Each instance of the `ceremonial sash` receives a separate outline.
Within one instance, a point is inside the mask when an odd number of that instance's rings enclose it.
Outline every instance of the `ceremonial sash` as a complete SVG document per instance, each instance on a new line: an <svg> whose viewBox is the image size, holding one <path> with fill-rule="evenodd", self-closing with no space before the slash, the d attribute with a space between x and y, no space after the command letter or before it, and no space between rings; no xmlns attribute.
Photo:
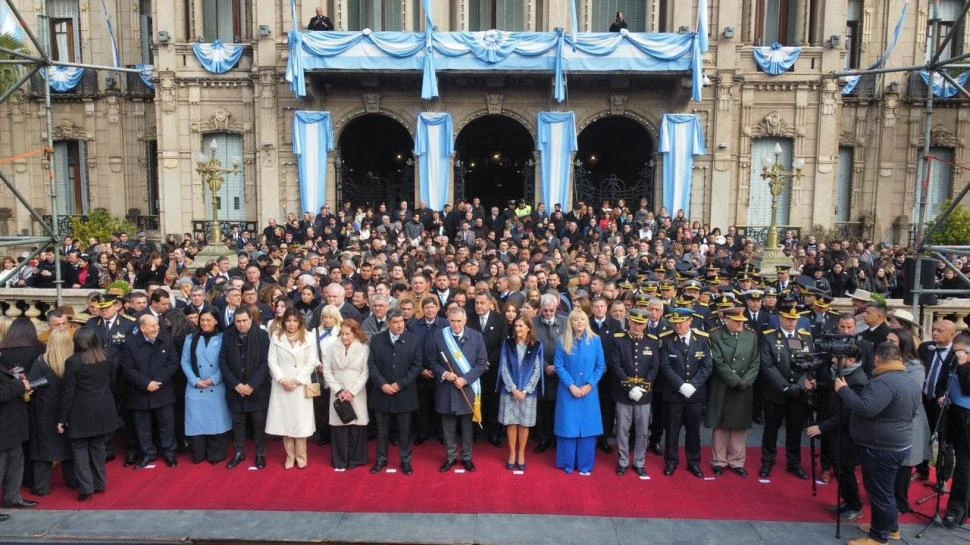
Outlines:
<svg viewBox="0 0 970 545"><path fill-rule="evenodd" d="M442 334L446 345L451 355L454 362L463 375L471 371L471 365L458 345L455 340L453 332L450 328L442 329ZM481 388L479 380L475 379L470 385L476 397L479 398L481 394Z"/></svg>

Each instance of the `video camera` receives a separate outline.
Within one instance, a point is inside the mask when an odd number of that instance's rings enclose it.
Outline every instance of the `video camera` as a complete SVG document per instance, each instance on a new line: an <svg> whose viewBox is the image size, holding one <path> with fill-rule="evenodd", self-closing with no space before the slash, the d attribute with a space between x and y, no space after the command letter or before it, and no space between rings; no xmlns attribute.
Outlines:
<svg viewBox="0 0 970 545"><path fill-rule="evenodd" d="M853 336L834 333L826 333L815 338L815 345L817 353L831 356L832 358L843 357L859 358L861 352Z"/></svg>

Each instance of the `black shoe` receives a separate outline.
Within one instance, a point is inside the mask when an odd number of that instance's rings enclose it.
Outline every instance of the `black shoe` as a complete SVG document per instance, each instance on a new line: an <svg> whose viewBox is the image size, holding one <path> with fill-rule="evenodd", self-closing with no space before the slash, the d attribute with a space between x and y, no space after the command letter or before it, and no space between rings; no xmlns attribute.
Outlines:
<svg viewBox="0 0 970 545"><path fill-rule="evenodd" d="M133 454L129 454L125 456L125 460L123 464L123 467L129 467L137 464L137 457Z"/></svg>
<svg viewBox="0 0 970 545"><path fill-rule="evenodd" d="M724 467L722 466L713 466L712 470L715 476L722 476L724 472Z"/></svg>
<svg viewBox="0 0 970 545"><path fill-rule="evenodd" d="M650 451L659 456L663 454L663 450L662 447L659 442L655 443L651 443L648 448Z"/></svg>
<svg viewBox="0 0 970 545"><path fill-rule="evenodd" d="M9 520L10 516L11 515L7 514L0 513L0 522L4 522L8 520Z"/></svg>
<svg viewBox="0 0 970 545"><path fill-rule="evenodd" d="M116 454L109 454L111 455L106 455L105 460L106 464L108 462L110 462L116 459Z"/></svg>
<svg viewBox="0 0 970 545"><path fill-rule="evenodd" d="M171 468L177 467L178 463L176 457L172 454L164 456L164 460L167 466Z"/></svg>
<svg viewBox="0 0 970 545"><path fill-rule="evenodd" d="M827 511L835 513L841 513L845 511L848 505L844 502L840 502L839 504L835 505L827 505L825 508Z"/></svg>
<svg viewBox="0 0 970 545"><path fill-rule="evenodd" d="M409 476L413 474L413 468L411 463L405 462L406 463L402 463L401 467L403 475Z"/></svg>
<svg viewBox="0 0 970 545"><path fill-rule="evenodd" d="M662 473L666 476L672 476L675 472L678 466L674 465L666 465Z"/></svg>
<svg viewBox="0 0 970 545"><path fill-rule="evenodd" d="M603 452L607 454L611 453L613 449L611 447L606 439L600 439L597 443L597 448Z"/></svg>
<svg viewBox="0 0 970 545"><path fill-rule="evenodd" d="M763 479L767 479L770 475L772 470L772 466L768 464L763 464L759 470L759 478Z"/></svg>
<svg viewBox="0 0 970 545"><path fill-rule="evenodd" d="M476 471L476 467L474 463L471 459L467 459L469 460L463 460L463 465L466 471L469 472L474 472Z"/></svg>
<svg viewBox="0 0 970 545"><path fill-rule="evenodd" d="M693 464L689 464L687 467L689 472L698 478L704 478L704 474L702 470L699 465Z"/></svg>
<svg viewBox="0 0 970 545"><path fill-rule="evenodd" d="M942 521L944 526L950 528L954 527L961 526L961 522L958 521L954 515L950 514L946 514Z"/></svg>
<svg viewBox="0 0 970 545"><path fill-rule="evenodd" d="M841 512L839 515L841 521L848 522L854 521L862 517L862 510L852 510L848 509Z"/></svg>
<svg viewBox="0 0 970 545"><path fill-rule="evenodd" d="M547 451L551 446L551 441L543 440L538 442L534 450L535 453L541 453Z"/></svg>
<svg viewBox="0 0 970 545"><path fill-rule="evenodd" d="M439 472L444 473L448 472L457 464L457 460L446 460L439 469Z"/></svg>
<svg viewBox="0 0 970 545"><path fill-rule="evenodd" d="M245 458L244 452L240 451L236 451L231 460L228 462L227 467L229 469L233 469L237 467Z"/></svg>
<svg viewBox="0 0 970 545"><path fill-rule="evenodd" d="M634 472L639 476L637 477L643 478L648 476L647 472L644 467L638 467L634 466Z"/></svg>
<svg viewBox="0 0 970 545"><path fill-rule="evenodd" d="M800 467L791 467L786 470L790 473L794 475L801 480L805 480L809 479L809 475Z"/></svg>
<svg viewBox="0 0 970 545"><path fill-rule="evenodd" d="M88 494L83 493L79 494L78 494L77 498L79 502L91 501L92 494Z"/></svg>
<svg viewBox="0 0 970 545"><path fill-rule="evenodd" d="M19 502L3 503L3 507L6 508L32 509L38 506L38 502L30 500L25 499L21 499Z"/></svg>
<svg viewBox="0 0 970 545"><path fill-rule="evenodd" d="M139 460L135 465L135 469L143 469L150 465L158 459L155 457L150 457L146 456Z"/></svg>
<svg viewBox="0 0 970 545"><path fill-rule="evenodd" d="M510 470L514 470L516 468L516 464L513 462L507 462L506 465L506 469L512 471Z"/></svg>
<svg viewBox="0 0 970 545"><path fill-rule="evenodd" d="M266 462L265 455L263 454L257 454L255 460L255 467L258 469L264 469L266 466Z"/></svg>
<svg viewBox="0 0 970 545"><path fill-rule="evenodd" d="M747 478L748 476L748 472L742 467L736 467L730 469L737 475L742 478Z"/></svg>
<svg viewBox="0 0 970 545"><path fill-rule="evenodd" d="M319 446L324 446L329 444L330 440L326 438L318 437L315 442Z"/></svg>
<svg viewBox="0 0 970 545"><path fill-rule="evenodd" d="M615 470L616 474L616 475L621 476L625 474L628 468L625 466L617 465Z"/></svg>
<svg viewBox="0 0 970 545"><path fill-rule="evenodd" d="M379 458L370 470L370 474L377 474L381 472L387 465L387 461Z"/></svg>

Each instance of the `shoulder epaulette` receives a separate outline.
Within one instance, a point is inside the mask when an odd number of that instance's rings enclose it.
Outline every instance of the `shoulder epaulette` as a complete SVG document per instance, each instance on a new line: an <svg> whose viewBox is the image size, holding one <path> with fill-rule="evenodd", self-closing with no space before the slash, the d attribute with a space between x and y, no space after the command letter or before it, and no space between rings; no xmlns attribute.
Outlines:
<svg viewBox="0 0 970 545"><path fill-rule="evenodd" d="M710 335L706 332L695 328L691 328L693 333L706 338L709 338Z"/></svg>
<svg viewBox="0 0 970 545"><path fill-rule="evenodd" d="M766 329L762 331L762 334L765 335L771 334L776 332L776 329L772 328L770 329Z"/></svg>
<svg viewBox="0 0 970 545"><path fill-rule="evenodd" d="M646 337L649 338L653 340L657 340L658 338L658 336L653 334L648 333L647 335L646 333Z"/></svg>
<svg viewBox="0 0 970 545"><path fill-rule="evenodd" d="M803 328L796 331L801 335L811 335L811 332L808 330Z"/></svg>
<svg viewBox="0 0 970 545"><path fill-rule="evenodd" d="M626 336L626 333L621 331L619 332L614 333L614 337L617 338L622 338Z"/></svg>
<svg viewBox="0 0 970 545"><path fill-rule="evenodd" d="M120 313L119 316L123 318L134 322L137 321L135 318L129 315L122 313Z"/></svg>
<svg viewBox="0 0 970 545"><path fill-rule="evenodd" d="M673 334L673 330L669 329L664 331L659 334L658 338L662 338L669 335Z"/></svg>

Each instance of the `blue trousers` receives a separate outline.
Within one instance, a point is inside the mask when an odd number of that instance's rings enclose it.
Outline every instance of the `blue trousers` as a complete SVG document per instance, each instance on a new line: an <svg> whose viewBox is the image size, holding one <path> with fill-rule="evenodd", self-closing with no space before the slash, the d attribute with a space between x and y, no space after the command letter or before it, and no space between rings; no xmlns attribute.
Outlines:
<svg viewBox="0 0 970 545"><path fill-rule="evenodd" d="M889 533L898 530L898 515L895 498L895 476L899 468L909 455L910 448L898 451L879 450L858 446L858 450L861 462L864 485L868 494L871 506L871 525L869 533L870 538L881 543L887 543Z"/></svg>
<svg viewBox="0 0 970 545"><path fill-rule="evenodd" d="M581 472L591 472L594 466L595 459L596 437L585 437L575 438L557 437L556 466L569 474L578 469Z"/></svg>

